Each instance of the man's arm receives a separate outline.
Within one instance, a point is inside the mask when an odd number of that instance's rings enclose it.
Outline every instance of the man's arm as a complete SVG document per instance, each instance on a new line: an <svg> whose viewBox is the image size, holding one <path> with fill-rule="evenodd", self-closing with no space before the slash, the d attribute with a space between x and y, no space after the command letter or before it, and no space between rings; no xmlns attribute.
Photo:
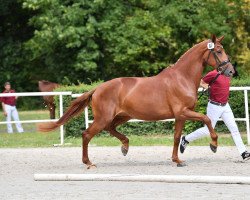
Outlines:
<svg viewBox="0 0 250 200"><path fill-rule="evenodd" d="M5 107L5 105L2 101L2 107L4 115L5 116L7 116L7 113Z"/></svg>
<svg viewBox="0 0 250 200"><path fill-rule="evenodd" d="M208 89L209 84L208 84L204 81L202 80L204 79L201 79L200 84L200 86L204 88L204 89Z"/></svg>

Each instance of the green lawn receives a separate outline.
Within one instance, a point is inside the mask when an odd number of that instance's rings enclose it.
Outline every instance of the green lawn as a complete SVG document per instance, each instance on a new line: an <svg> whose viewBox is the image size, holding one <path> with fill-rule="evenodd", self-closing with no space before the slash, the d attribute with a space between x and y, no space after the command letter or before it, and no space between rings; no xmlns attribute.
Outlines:
<svg viewBox="0 0 250 200"><path fill-rule="evenodd" d="M46 110L37 110L33 111L18 111L20 120L24 121L25 120L36 120L49 119L49 112ZM28 123L30 124L24 123L26 124L22 124L23 128L24 128L25 132L36 132L36 124L34 123ZM6 133L7 129L5 123L4 125L0 125L0 134L2 133ZM0 115L0 121L5 121L5 118L1 110ZM12 124L13 130L14 131L16 131L15 124Z"/></svg>
<svg viewBox="0 0 250 200"><path fill-rule="evenodd" d="M19 133L13 134L0 134L0 148L13 147L49 147L54 145L52 144L59 144L60 142L59 131L45 134L43 133L27 133L17 134ZM130 145L135 146L155 146L159 145L168 146L173 146L173 136L160 135L142 136L138 136L132 135L127 137L130 139ZM94 146L119 146L120 142L115 138L111 136L97 136L99 137L94 137L90 144ZM219 134L219 145L224 146L229 146L234 145L233 141L230 135ZM65 143L71 143L66 146L81 146L81 138L65 138ZM211 140L209 137L204 138L193 142L191 145L207 146ZM242 134L243 139L246 144L246 135Z"/></svg>
<svg viewBox="0 0 250 200"><path fill-rule="evenodd" d="M60 143L60 135L59 130L46 134L37 132L35 124L23 124L25 132L21 134L17 133L13 134L6 134L6 125L0 125L0 148L15 147L49 147ZM156 135L141 136L131 135L127 137L130 139L130 145L135 146L152 146L156 145L173 146L173 136L169 135L155 134ZM116 146L120 145L120 141L113 137L106 135L94 137L90 144L94 146ZM21 120L36 119L48 119L48 111L44 110L39 110L35 111L20 111L19 114ZM230 134L219 134L219 145L223 146L228 145L234 145L233 141ZM81 146L81 138L65 138L65 143L71 143L66 146ZM211 140L208 136L205 138L201 139L194 142L190 145L196 145L207 146ZM247 139L245 132L242 136L245 143ZM4 121L4 117L1 114L0 121ZM14 124L13 126L14 130L15 130Z"/></svg>

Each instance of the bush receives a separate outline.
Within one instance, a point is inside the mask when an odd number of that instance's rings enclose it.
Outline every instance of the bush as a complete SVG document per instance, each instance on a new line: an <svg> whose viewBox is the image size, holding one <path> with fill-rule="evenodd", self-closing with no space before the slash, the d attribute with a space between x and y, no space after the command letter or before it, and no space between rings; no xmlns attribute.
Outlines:
<svg viewBox="0 0 250 200"><path fill-rule="evenodd" d="M128 135L131 134L136 135L157 134L155 133L168 134L172 134L174 131L174 122L162 122L158 121L156 122L142 122L126 123L117 128L118 130ZM72 119L65 125L66 135L68 137L76 137L80 136L85 129L84 112L78 117ZM244 107L244 96L243 91L231 91L230 96L230 104L235 116L242 118L245 116ZM97 82L90 85L81 84L79 85L67 86L61 87L56 89L56 91L72 91L72 93L83 93L92 89L98 86L102 82ZM201 99L198 101L195 111L205 114L207 105L208 99L207 95L203 95ZM184 128L184 133L189 133L204 125L200 122L187 121ZM236 79L232 81L232 86L250 86L250 79ZM219 132L229 132L223 122L219 122L215 129ZM73 98L64 96L63 102L64 108L68 107ZM245 130L245 122L240 122L242 123L237 122L239 126L240 130ZM94 119L92 114L91 109L89 109L89 119ZM54 98L56 98L56 103L58 106L59 100L58 102L58 96ZM248 94L250 98L250 93L248 93ZM59 108L59 106L56 107Z"/></svg>

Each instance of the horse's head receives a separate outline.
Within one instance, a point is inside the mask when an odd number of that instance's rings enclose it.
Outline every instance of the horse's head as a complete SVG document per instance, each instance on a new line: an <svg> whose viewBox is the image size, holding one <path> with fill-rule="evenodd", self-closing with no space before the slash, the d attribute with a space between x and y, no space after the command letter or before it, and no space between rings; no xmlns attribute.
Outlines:
<svg viewBox="0 0 250 200"><path fill-rule="evenodd" d="M207 45L207 49L208 49L204 55L203 59L205 60L206 64L207 64L215 68L219 72L224 75L230 77L228 76L233 76L233 75L235 72L233 65L232 65L228 56L223 48L223 47L221 44L221 42L224 38L224 36L218 38L217 39L215 35L213 35L211 40L208 41Z"/></svg>

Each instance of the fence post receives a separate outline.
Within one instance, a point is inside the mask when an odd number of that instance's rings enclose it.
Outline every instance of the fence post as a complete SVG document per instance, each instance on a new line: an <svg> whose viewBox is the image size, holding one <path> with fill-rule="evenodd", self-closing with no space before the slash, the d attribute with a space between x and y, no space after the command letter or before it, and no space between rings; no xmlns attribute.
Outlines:
<svg viewBox="0 0 250 200"><path fill-rule="evenodd" d="M61 93L59 96L60 111L60 119L63 115L63 96ZM61 125L60 128L60 135L61 145L65 144L64 143L64 134L63 125Z"/></svg>
<svg viewBox="0 0 250 200"><path fill-rule="evenodd" d="M246 123L247 137L248 145L250 145L250 129L249 120L249 116L248 101L248 92L245 88L244 93L245 107L245 111Z"/></svg>
<svg viewBox="0 0 250 200"><path fill-rule="evenodd" d="M88 113L88 106L84 108L86 109L84 110L85 112L85 124L86 130L89 126L89 121L88 116L89 118Z"/></svg>

